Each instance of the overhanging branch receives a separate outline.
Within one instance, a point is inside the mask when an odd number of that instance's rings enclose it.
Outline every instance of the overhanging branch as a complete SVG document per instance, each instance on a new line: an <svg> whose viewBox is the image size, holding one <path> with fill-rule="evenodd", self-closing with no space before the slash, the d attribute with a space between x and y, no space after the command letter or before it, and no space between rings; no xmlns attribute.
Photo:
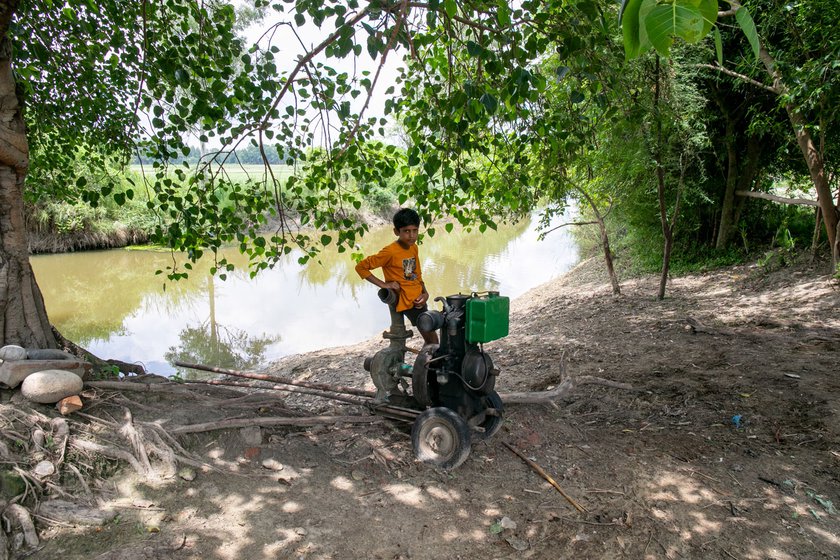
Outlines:
<svg viewBox="0 0 840 560"><path fill-rule="evenodd" d="M772 86L769 86L761 82L743 74L738 73L719 65L707 64L695 64L694 67L705 68L717 71L764 89L776 95L781 93L778 89Z"/></svg>
<svg viewBox="0 0 840 560"><path fill-rule="evenodd" d="M737 191L734 193L738 196L757 198L769 200L785 204L804 205L817 207L819 205L817 201L807 199L795 198L787 198L767 193L752 191Z"/></svg>

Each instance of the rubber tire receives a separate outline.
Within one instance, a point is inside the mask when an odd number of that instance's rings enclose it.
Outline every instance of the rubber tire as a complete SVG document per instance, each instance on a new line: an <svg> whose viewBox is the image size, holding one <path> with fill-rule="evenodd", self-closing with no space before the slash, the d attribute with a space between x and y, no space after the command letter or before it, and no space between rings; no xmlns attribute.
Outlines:
<svg viewBox="0 0 840 560"><path fill-rule="evenodd" d="M481 400L487 408L493 408L499 411L500 416L486 416L484 422L478 425L484 429L484 432L476 431L471 432L473 441L485 441L497 433L502 427L504 420L504 407L501 399L497 392L492 391Z"/></svg>
<svg viewBox="0 0 840 560"><path fill-rule="evenodd" d="M433 405L432 400L427 363L439 348L439 344L425 344L415 360L412 372L412 394L421 407L429 407Z"/></svg>
<svg viewBox="0 0 840 560"><path fill-rule="evenodd" d="M454 469L463 463L469 455L471 442L471 431L465 420L452 410L444 407L436 407L425 410L417 417L412 428L411 437L415 455L421 462L446 470ZM442 449L435 448L442 443Z"/></svg>

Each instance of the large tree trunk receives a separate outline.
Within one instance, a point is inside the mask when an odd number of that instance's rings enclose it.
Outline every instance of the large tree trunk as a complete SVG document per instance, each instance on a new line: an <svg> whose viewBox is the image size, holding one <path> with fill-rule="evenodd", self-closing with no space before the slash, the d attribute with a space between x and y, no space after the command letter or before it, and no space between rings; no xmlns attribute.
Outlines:
<svg viewBox="0 0 840 560"><path fill-rule="evenodd" d="M832 250L832 260L835 268L840 262L840 246L837 242L837 234L839 222L837 209L835 206L824 165L822 154L815 144L802 114L792 105L788 103L785 107L797 141L806 163L818 198L829 243ZM759 57L765 68L773 80L773 86L780 96L785 94L788 90L776 66L776 62L762 43L759 50Z"/></svg>
<svg viewBox="0 0 840 560"><path fill-rule="evenodd" d="M26 347L48 348L57 346L47 316L42 296L35 280L29 260L27 235L24 220L24 210L22 190L28 168L29 151L21 109L17 96L11 65L11 43L7 35L8 25L17 6L17 1L0 1L0 100L0 345L17 344Z"/></svg>
<svg viewBox="0 0 840 560"><path fill-rule="evenodd" d="M718 95L716 99L726 121L725 141L727 153L727 165L725 190L721 206L721 213L716 242L716 248L720 249L726 246L733 223L735 211L735 194L737 178L738 160L736 146L736 118L730 112Z"/></svg>

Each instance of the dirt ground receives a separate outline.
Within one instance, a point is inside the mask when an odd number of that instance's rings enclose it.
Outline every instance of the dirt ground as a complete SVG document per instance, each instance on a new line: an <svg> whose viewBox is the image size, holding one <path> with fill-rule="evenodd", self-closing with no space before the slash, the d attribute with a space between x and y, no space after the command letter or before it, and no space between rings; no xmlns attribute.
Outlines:
<svg viewBox="0 0 840 560"><path fill-rule="evenodd" d="M658 279L652 276L622 282L622 296L614 297L599 261L589 260L564 277L529 292L512 303L511 336L484 346L500 369L499 391L545 390L568 376L593 375L633 385L634 391L585 384L553 406L509 405L503 429L491 440L474 445L467 461L453 472L440 472L413 459L408 426L383 419L357 424L342 423L305 428L267 427L257 433L235 429L180 436L180 444L220 470L194 467L194 481L175 476L149 482L127 467L92 490L119 516L102 527L56 525L39 518L43 546L28 557L39 559L367 559L577 558L610 559L840 559L840 289L827 275L803 265L772 272L754 265L671 279L665 301L655 301ZM124 406L131 409L136 421L158 421L169 427L227 418L276 416L291 409L326 415L364 415L360 407L276 392L238 399L233 388L208 388L203 397L150 393L102 393L90 401L89 416L119 420ZM298 379L372 388L362 361L386 343L380 340L283 359L269 371ZM578 509L502 443L507 442L539 465L585 513Z"/></svg>

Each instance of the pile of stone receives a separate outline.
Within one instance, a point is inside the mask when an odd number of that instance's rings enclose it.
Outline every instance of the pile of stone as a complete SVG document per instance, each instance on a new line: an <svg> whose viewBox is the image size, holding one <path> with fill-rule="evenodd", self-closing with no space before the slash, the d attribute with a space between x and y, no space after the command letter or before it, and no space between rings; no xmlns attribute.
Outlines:
<svg viewBox="0 0 840 560"><path fill-rule="evenodd" d="M0 349L0 388L16 389L19 385L22 395L31 402L46 404L58 403L57 407L62 414L68 414L80 409L82 405L79 395L82 390L84 380L88 378L93 365L68 353L54 349L27 349L14 345L7 345Z"/></svg>

